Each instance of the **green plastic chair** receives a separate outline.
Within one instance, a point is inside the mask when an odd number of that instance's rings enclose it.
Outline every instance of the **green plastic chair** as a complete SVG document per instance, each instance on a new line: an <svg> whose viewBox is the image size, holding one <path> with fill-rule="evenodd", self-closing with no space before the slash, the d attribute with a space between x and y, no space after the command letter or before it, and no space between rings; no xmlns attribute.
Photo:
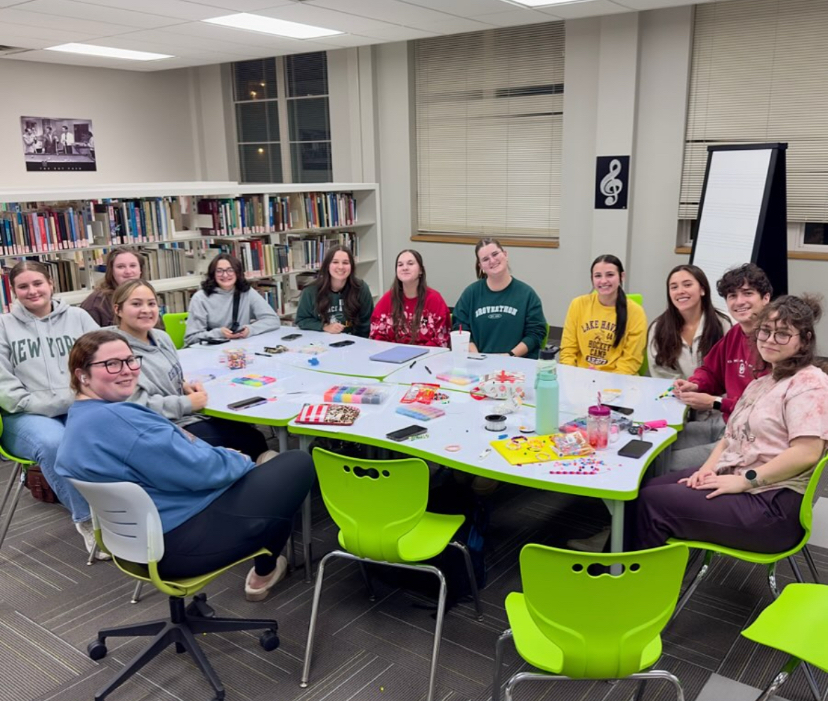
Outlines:
<svg viewBox="0 0 828 701"><path fill-rule="evenodd" d="M520 565L524 593L509 593L505 603L510 627L497 640L492 701L499 701L501 690L500 675L505 644L512 637L519 656L544 673L521 672L512 676L505 685L505 701L511 701L514 687L524 681L601 680L633 679L641 682L639 693L643 692L643 682L652 679L666 680L674 685L679 701L685 697L679 680L669 672L649 669L660 657L662 647L660 633L669 621L677 600L688 557L688 547L676 544L645 551L607 554L574 552L530 543L521 550ZM613 565L622 570L617 576L608 572Z"/></svg>
<svg viewBox="0 0 828 701"><path fill-rule="evenodd" d="M365 563L373 563L411 570L430 572L437 577L440 584L427 701L433 700L446 598L446 581L441 569L421 562L441 554L449 545L459 549L463 555L478 619L483 620L475 578L469 552L463 544L452 540L465 519L463 515L446 515L427 512L429 469L424 461L414 458L381 461L349 458L315 447L313 457L323 500L332 518L339 528L338 541L343 550L334 550L323 557L319 565L316 580L303 669L300 686L305 689L308 684L313 646L325 567L329 560L338 557Z"/></svg>
<svg viewBox="0 0 828 701"><path fill-rule="evenodd" d="M828 673L828 586L817 584L790 584L773 603L764 610L752 625L742 632L743 636L757 643L788 653L790 658L763 693L758 697L757 701L768 701L776 695L779 688L784 684L799 665L806 661Z"/></svg>
<svg viewBox="0 0 828 701"><path fill-rule="evenodd" d="M186 326L186 322L188 318L188 312L180 313L168 313L163 315L163 321L166 331L171 338L176 349L182 349L184 346L184 341Z"/></svg>
<svg viewBox="0 0 828 701"><path fill-rule="evenodd" d="M669 539L668 543L682 543L691 548L698 549L704 552L704 558L701 568L679 601L674 616L678 615L708 573L714 557L719 554L767 567L769 587L774 598L779 598L779 593L776 580L776 570L778 562L787 559L798 582L805 583L794 556L801 551L804 557L815 582L819 583L819 575L812 556L807 547L813 524L813 503L816 490L822 473L828 460L828 455L821 459L814 469L800 507L800 523L804 532L802 539L792 549L779 553L759 553L731 548L712 543L674 539ZM806 664L802 666L816 701L823 701L811 670Z"/></svg>
<svg viewBox="0 0 828 701"><path fill-rule="evenodd" d="M3 544L18 504L25 481L28 467L37 463L33 461L15 456L6 451L0 443L0 456L13 463L11 474L5 489L2 501L0 505L0 515L8 507L0 531L0 549ZM3 427L2 416L0 416L0 437L2 437Z"/></svg>
<svg viewBox="0 0 828 701"><path fill-rule="evenodd" d="M185 607L183 598L195 594L227 570L268 551L263 549L222 568L194 577L178 579L163 579L158 573L158 564L164 556L164 539L160 517L153 501L140 485L128 482L95 483L69 479L89 503L98 546L112 555L113 561L122 572L142 582L150 582L169 597L170 618L102 629L86 649L92 660L101 660L108 652L105 642L108 637L152 637L150 644L132 660L119 670L115 677L95 695L95 701L101 701L170 645L175 643L177 652L188 652L213 688L217 699L224 699L225 690L195 637L200 634L265 629L259 641L264 650L271 651L279 646L276 621L269 619L243 619L215 617L203 594L194 597L193 602Z"/></svg>
<svg viewBox="0 0 828 701"><path fill-rule="evenodd" d="M642 364L638 372L638 376L649 376L649 361L645 347L645 351ZM626 293L627 298L643 307L643 295L640 293Z"/></svg>

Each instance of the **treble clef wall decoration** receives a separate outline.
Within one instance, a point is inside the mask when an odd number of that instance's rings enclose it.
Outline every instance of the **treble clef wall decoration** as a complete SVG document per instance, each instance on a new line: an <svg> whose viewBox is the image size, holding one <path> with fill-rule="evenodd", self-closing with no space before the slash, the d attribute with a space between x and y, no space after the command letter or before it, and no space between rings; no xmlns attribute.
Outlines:
<svg viewBox="0 0 828 701"><path fill-rule="evenodd" d="M595 208L625 209L627 205L627 188L629 168L629 156L606 156L597 158Z"/></svg>

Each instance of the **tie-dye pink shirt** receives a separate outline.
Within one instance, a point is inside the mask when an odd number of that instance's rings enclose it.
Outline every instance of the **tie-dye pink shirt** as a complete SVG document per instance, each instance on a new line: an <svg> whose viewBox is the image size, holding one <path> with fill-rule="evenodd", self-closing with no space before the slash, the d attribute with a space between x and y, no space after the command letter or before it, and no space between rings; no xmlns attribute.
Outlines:
<svg viewBox="0 0 828 701"><path fill-rule="evenodd" d="M743 474L747 469L760 467L790 447L791 440L800 437L818 437L828 441L828 375L816 366L807 366L791 377L775 382L770 374L751 382L745 390L730 416L725 433L725 448L717 465L717 472L724 474L730 473ZM749 490L750 494L786 487L804 495L813 470L813 466L801 474L783 481Z"/></svg>

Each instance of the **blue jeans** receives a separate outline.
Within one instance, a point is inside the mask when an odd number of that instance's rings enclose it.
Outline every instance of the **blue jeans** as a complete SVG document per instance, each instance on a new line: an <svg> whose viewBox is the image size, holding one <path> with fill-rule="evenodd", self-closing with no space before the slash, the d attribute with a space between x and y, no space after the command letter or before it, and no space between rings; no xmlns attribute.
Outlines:
<svg viewBox="0 0 828 701"><path fill-rule="evenodd" d="M56 455L65 431L66 415L53 418L35 414L17 413L3 415L3 426L2 443L6 450L13 455L34 461L39 465L47 481L62 503L71 513L74 522L82 522L90 520L91 516L88 503L81 495L66 479L55 472Z"/></svg>

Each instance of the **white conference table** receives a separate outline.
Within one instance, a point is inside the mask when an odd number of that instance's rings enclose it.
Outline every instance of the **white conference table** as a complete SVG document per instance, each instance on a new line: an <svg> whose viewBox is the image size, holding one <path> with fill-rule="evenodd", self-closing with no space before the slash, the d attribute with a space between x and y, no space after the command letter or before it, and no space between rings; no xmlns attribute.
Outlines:
<svg viewBox="0 0 828 701"><path fill-rule="evenodd" d="M602 499L612 514L611 550L620 551L623 547L624 502L635 499L646 468L677 437L673 426L681 424L685 406L673 398L656 399L670 387L670 381L559 366L561 423L586 414L587 406L594 403L598 388L622 391L613 403L633 408L632 420L666 419L670 426L644 436L654 446L640 459L618 457L617 449L634 437L623 433L616 444L596 454L598 474L553 474L577 470L577 461L557 461L514 466L488 445L502 435L519 436L518 426L534 426L534 360L491 355L480 361L467 360L485 372L516 371L526 374L527 403L507 419L507 429L493 434L484 428L484 416L496 412L498 400L476 400L468 393L473 385L459 386L436 381L436 375L452 367L451 353L436 348L412 367L370 361L367 357L394 344L362 339L344 349L330 348L320 355L318 366L307 363L309 356L295 351L267 357L250 354L263 352L265 346L335 342L343 337L307 332L293 342L280 341L294 329L286 328L248 339L220 345L190 347L179 352L186 379L201 379L209 396L206 414L234 420L272 426L278 430L280 449L287 449L287 430L298 435L302 448L307 449L313 436L337 438L402 452L470 473L521 485ZM382 405L360 405L361 415L352 427L297 425L294 420L305 403L322 403L324 391L337 384L383 386L389 393ZM394 411L410 382L437 382L450 391L445 415L424 423ZM244 348L254 362L243 369L229 370L218 361L227 349ZM428 428L426 437L396 443L385 437L389 432L414 424ZM310 500L306 500L302 512L302 520L306 577L310 578ZM257 388L233 382L234 378L263 374L277 381ZM228 410L227 404L254 396L267 398L265 403L239 411ZM357 369L372 375L355 377Z"/></svg>

